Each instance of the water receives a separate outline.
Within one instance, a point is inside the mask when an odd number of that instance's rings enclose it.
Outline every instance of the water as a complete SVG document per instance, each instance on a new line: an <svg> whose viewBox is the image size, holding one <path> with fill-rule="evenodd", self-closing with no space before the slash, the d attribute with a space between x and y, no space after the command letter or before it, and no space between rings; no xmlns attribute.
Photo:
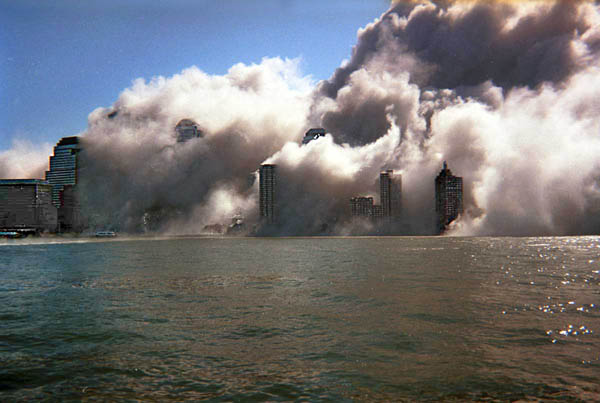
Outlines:
<svg viewBox="0 0 600 403"><path fill-rule="evenodd" d="M193 239L123 240L99 242L31 243L4 242L0 248L0 400L186 400L243 401L247 400L372 401L455 400L459 401L554 400L600 400L600 237L548 238L376 238Z"/></svg>

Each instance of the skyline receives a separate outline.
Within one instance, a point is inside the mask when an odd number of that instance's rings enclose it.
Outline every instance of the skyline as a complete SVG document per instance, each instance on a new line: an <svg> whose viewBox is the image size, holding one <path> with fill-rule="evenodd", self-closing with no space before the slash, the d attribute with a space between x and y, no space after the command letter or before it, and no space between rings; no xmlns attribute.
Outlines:
<svg viewBox="0 0 600 403"><path fill-rule="evenodd" d="M89 126L83 136L88 191L104 221L125 226L139 222L147 210L172 219L162 230L192 233L209 224L228 221L234 214L257 215L258 185L247 179L262 164L275 164L286 180L289 211L284 216L293 218L281 232L311 234L343 207L340 202L358 194L376 194L378 173L389 168L402 175L405 194L411 197L402 210L410 234L430 233L435 214L431 185L421 178L434 177L444 160L464 177L464 211L451 230L453 235L558 235L598 233L600 226L599 136L600 38L600 6L594 3L561 0L553 2L396 2L380 17L360 29L350 57L331 72L326 80L318 81L303 68L303 61L278 56L262 58L258 63L236 63L224 74L212 74L195 65L171 76L135 80L111 104L95 109L89 116ZM29 158L22 170L0 153L0 173L41 172L47 165L47 154ZM177 144L174 128L183 118L193 120L202 136ZM303 135L310 127L324 127L326 135L301 145ZM22 154L12 153L17 161Z"/></svg>

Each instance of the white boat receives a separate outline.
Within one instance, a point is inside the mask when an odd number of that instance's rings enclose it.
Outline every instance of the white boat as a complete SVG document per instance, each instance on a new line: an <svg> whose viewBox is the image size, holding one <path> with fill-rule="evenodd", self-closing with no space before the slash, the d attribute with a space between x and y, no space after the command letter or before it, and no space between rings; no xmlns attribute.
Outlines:
<svg viewBox="0 0 600 403"><path fill-rule="evenodd" d="M99 231L94 235L97 237L116 237L116 233L113 231Z"/></svg>

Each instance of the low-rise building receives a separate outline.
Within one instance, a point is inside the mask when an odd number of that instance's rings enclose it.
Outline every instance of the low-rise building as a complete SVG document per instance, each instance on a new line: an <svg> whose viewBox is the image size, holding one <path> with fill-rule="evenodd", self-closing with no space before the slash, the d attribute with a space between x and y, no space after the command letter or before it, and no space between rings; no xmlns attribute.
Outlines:
<svg viewBox="0 0 600 403"><path fill-rule="evenodd" d="M352 217L369 217L369 218L373 217L373 197L354 197L350 199L351 213Z"/></svg>
<svg viewBox="0 0 600 403"><path fill-rule="evenodd" d="M53 187L49 182L39 179L6 179L0 181L0 229L7 231L30 232L55 232L57 228L57 209L53 204L52 195Z"/></svg>

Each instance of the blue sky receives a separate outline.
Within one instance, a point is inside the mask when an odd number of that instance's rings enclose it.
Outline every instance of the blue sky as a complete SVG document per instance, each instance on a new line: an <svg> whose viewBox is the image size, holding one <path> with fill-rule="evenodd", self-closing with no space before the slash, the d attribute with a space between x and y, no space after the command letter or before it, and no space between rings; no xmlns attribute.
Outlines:
<svg viewBox="0 0 600 403"><path fill-rule="evenodd" d="M10 148L13 139L27 139L35 143L42 142L54 143L61 137L75 134L86 129L88 115L95 107L112 105L121 91L137 78L149 79L156 75L170 76L193 64L209 74L225 74L234 63L258 63L264 57L302 58L302 71L316 80L328 78L344 59L348 58L355 43L357 30L381 15L390 6L387 0L269 0L253 1L231 0L175 0L163 1L141 0L55 0L48 2L33 0L0 0L0 151Z"/></svg>

